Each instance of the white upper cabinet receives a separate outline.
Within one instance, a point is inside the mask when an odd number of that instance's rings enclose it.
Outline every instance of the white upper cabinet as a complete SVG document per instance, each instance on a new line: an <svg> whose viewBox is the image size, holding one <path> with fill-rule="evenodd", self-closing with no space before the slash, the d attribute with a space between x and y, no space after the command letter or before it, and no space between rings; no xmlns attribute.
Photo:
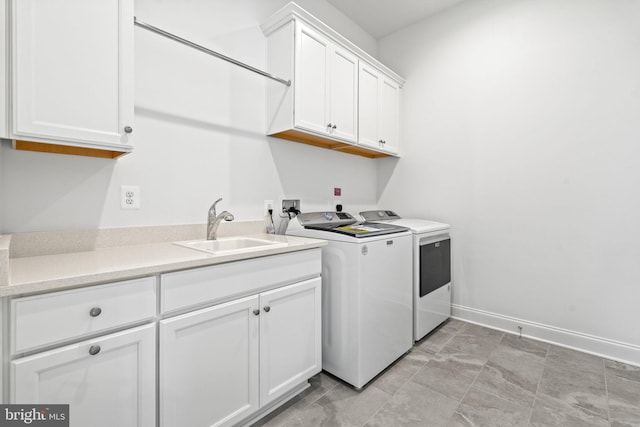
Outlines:
<svg viewBox="0 0 640 427"><path fill-rule="evenodd" d="M327 38L302 23L296 23L295 54L294 126L315 133L354 143L357 141L357 82L358 60L354 55L330 42Z"/></svg>
<svg viewBox="0 0 640 427"><path fill-rule="evenodd" d="M399 88L398 84L373 67L361 61L359 69L359 144L394 154L398 153Z"/></svg>
<svg viewBox="0 0 640 427"><path fill-rule="evenodd" d="M331 47L327 39L303 25L297 25L296 32L295 79L296 83L295 92L295 126L322 134L329 134L328 124L330 119L329 102L329 79L330 71L329 64Z"/></svg>
<svg viewBox="0 0 640 427"><path fill-rule="evenodd" d="M9 138L8 121L8 92L9 94L7 77L8 73L8 62L7 64L8 57L7 52L9 51L8 46L8 30L9 26L4 24L8 23L7 15L8 9L8 0L0 0L0 22L2 25L0 28L0 138Z"/></svg>
<svg viewBox="0 0 640 427"><path fill-rule="evenodd" d="M358 124L358 59L354 55L343 49L334 47L331 53L331 76L330 88L331 134L333 137L342 139L351 142L357 142Z"/></svg>
<svg viewBox="0 0 640 427"><path fill-rule="evenodd" d="M393 81L382 76L381 85L379 108L380 113L379 117L380 123L380 138L383 150L389 151L394 153L398 153L399 145L398 139L399 105L399 86Z"/></svg>
<svg viewBox="0 0 640 427"><path fill-rule="evenodd" d="M11 84L12 90L11 113L11 136L16 142L16 148L112 157L131 151L133 129L133 0L11 0ZM105 152L102 156L92 150Z"/></svg>
<svg viewBox="0 0 640 427"><path fill-rule="evenodd" d="M289 3L265 22L261 27L267 38L267 69L272 75L291 80L291 87L270 80L267 84L267 134L272 136L373 158L397 155L398 95L403 79L320 21L293 3ZM376 72L372 81L362 77L362 63L375 65L369 69ZM383 82L395 89L395 96L391 97ZM363 91L362 84L368 86Z"/></svg>
<svg viewBox="0 0 640 427"><path fill-rule="evenodd" d="M377 71L361 61L359 71L359 140L360 144L375 148L380 148L379 137L379 114L381 76Z"/></svg>

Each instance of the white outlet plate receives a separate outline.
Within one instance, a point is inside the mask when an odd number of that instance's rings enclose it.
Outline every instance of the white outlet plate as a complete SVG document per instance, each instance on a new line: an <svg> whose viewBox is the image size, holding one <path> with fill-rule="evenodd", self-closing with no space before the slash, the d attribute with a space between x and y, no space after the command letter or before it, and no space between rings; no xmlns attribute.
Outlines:
<svg viewBox="0 0 640 427"><path fill-rule="evenodd" d="M140 209L140 186L121 185L121 209L126 210L131 210Z"/></svg>
<svg viewBox="0 0 640 427"><path fill-rule="evenodd" d="M264 214L268 214L268 210L270 209L273 210L273 200L264 200Z"/></svg>

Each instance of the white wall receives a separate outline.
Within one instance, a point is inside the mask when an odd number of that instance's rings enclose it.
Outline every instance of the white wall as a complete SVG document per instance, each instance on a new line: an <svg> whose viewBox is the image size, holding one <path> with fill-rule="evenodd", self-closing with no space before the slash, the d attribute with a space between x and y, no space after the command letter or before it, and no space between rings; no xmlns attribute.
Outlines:
<svg viewBox="0 0 640 427"><path fill-rule="evenodd" d="M0 233L205 222L209 205L219 197L225 198L219 207L231 211L238 220L263 218L263 200L289 195L301 197L303 210L328 209L334 185L343 187L343 203L351 210L376 205L376 164L374 160L265 137L265 79L259 76L136 27L135 32L135 151L117 161L50 154L14 151L6 141L0 148ZM286 0L135 0L136 16L142 20L261 68L265 67L265 42L259 26L267 17L285 4ZM306 0L298 3L374 55L377 42L325 1ZM137 211L120 210L120 185L139 185L141 190L141 209Z"/></svg>
<svg viewBox="0 0 640 427"><path fill-rule="evenodd" d="M380 60L408 79L403 91L403 159L379 163L379 206L395 208L407 216L425 217L452 223L454 243L454 300L458 314L509 328L524 320L526 333L559 340L580 346L596 337L590 351L609 351L618 344L610 341L626 343L616 356L640 363L640 199L637 188L640 181L640 2L621 0L473 0L379 40L378 51Z"/></svg>

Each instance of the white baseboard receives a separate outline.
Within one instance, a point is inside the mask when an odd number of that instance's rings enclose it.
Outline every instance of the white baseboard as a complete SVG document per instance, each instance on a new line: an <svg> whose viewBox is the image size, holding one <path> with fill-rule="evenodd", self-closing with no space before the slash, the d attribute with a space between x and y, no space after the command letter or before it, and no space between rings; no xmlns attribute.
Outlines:
<svg viewBox="0 0 640 427"><path fill-rule="evenodd" d="M555 327L473 308L452 304L452 317L465 321L509 333L520 334L519 326L522 327L522 336L577 350L602 357L633 365L640 366L640 346L621 342Z"/></svg>

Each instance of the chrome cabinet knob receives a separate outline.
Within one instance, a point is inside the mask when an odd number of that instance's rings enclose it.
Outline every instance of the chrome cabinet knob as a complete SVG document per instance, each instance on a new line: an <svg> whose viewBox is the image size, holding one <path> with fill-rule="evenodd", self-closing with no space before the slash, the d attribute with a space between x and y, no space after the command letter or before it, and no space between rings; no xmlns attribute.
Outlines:
<svg viewBox="0 0 640 427"><path fill-rule="evenodd" d="M253 312L253 314L257 316L259 315L260 311L259 309L254 309Z"/></svg>
<svg viewBox="0 0 640 427"><path fill-rule="evenodd" d="M93 307L92 309L91 307L90 313L89 313L91 317L98 317L101 313L102 311L100 307Z"/></svg>
<svg viewBox="0 0 640 427"><path fill-rule="evenodd" d="M270 310L270 306L266 306L263 308L265 312L269 312Z"/></svg>
<svg viewBox="0 0 640 427"><path fill-rule="evenodd" d="M128 133L129 134L133 132L133 130L131 126L125 126L124 129L125 133Z"/></svg>
<svg viewBox="0 0 640 427"><path fill-rule="evenodd" d="M333 130L334 128L334 130L338 127L334 124L332 127Z"/></svg>
<svg viewBox="0 0 640 427"><path fill-rule="evenodd" d="M89 354L93 356L93 355L97 355L101 350L101 347L98 345L92 345L89 350Z"/></svg>

